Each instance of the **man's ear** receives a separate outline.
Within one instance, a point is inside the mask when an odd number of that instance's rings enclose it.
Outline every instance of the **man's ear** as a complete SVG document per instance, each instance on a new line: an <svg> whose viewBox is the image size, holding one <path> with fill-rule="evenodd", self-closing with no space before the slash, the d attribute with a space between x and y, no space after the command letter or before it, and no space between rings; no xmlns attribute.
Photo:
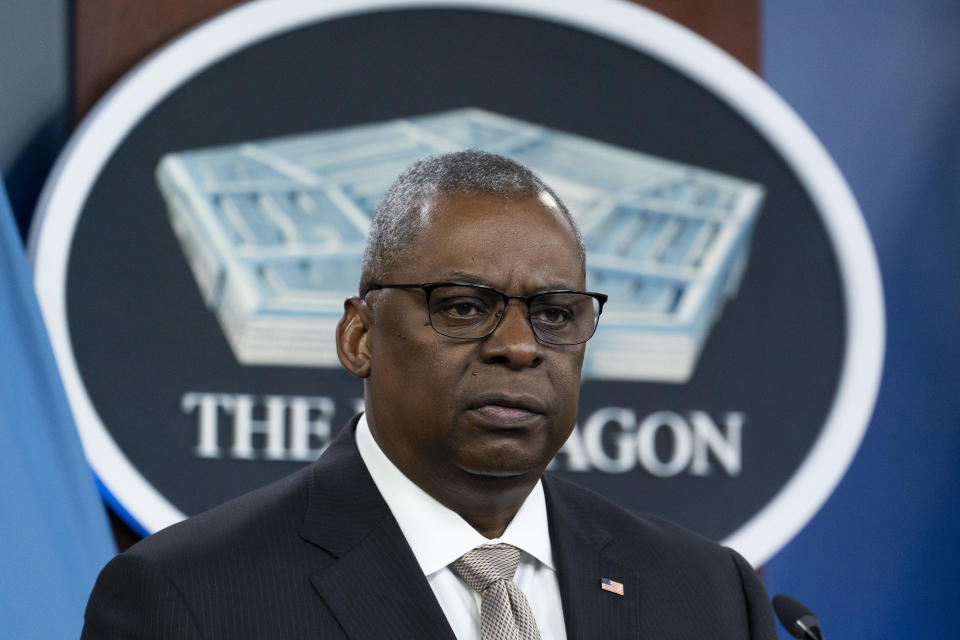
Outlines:
<svg viewBox="0 0 960 640"><path fill-rule="evenodd" d="M345 368L354 375L360 378L366 378L370 375L371 361L371 353L369 347L369 333L372 323L370 310L359 297L352 297L344 301L344 313L337 326L336 333L336 343L338 357Z"/></svg>

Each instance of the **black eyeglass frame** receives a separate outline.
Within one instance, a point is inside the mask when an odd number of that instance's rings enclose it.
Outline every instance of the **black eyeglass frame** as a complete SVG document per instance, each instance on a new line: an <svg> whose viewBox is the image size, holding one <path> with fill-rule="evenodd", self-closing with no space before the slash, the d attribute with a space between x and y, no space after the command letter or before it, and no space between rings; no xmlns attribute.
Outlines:
<svg viewBox="0 0 960 640"><path fill-rule="evenodd" d="M360 297L363 301L370 291L386 289L422 289L425 294L429 322L434 331L440 335L454 339L471 340L482 340L493 334L501 323L510 300L518 300L523 301L526 311L526 317L532 332L536 339L546 344L565 346L585 343L595 334L604 305L609 297L604 293L575 290L548 290L534 293L528 296L512 296L492 286L475 283L453 282L429 282L417 284L370 284L365 287ZM470 337L458 336L451 336L442 332L434 325L429 306L431 293L438 287L455 286L469 287L486 290L500 295L504 302L503 308L497 315L497 321L489 332L481 336ZM568 294L586 295L592 297L599 302L593 329L590 335L580 341L568 343L559 343L546 340L540 336L530 316L530 301L535 298L549 295Z"/></svg>

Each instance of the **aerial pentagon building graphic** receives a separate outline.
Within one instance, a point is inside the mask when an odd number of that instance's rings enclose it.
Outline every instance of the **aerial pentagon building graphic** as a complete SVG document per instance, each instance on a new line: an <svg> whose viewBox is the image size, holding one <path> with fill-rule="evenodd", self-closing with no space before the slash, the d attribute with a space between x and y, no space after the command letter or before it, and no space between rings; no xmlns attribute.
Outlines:
<svg viewBox="0 0 960 640"><path fill-rule="evenodd" d="M508 156L537 171L559 194L579 223L587 247L587 287L611 295L584 361L584 378L685 382L692 374L704 342L727 300L736 294L748 257L750 236L765 193L761 185L477 109L470 108L284 138L169 154L160 161L157 173L172 224L207 304L216 314L238 361L249 365L339 366L333 335L346 296L355 295L365 237L378 202L398 173L425 155L465 149L481 149Z"/></svg>

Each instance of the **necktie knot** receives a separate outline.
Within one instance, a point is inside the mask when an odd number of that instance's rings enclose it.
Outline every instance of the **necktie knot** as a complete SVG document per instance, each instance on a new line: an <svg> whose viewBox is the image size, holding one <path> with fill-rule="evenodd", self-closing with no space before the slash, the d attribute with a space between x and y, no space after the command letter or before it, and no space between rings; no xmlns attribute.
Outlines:
<svg viewBox="0 0 960 640"><path fill-rule="evenodd" d="M481 640L540 640L538 629L528 601L520 589L514 584L513 579L519 565L520 549L508 544L500 543L477 547L449 565L451 570L463 579L470 588L480 594L481 600L480 622Z"/></svg>
<svg viewBox="0 0 960 640"><path fill-rule="evenodd" d="M520 550L514 546L504 543L489 545L483 545L470 551L454 562L450 566L454 573L461 577L471 588L481 594L494 583L501 580L512 581L518 567L520 555Z"/></svg>

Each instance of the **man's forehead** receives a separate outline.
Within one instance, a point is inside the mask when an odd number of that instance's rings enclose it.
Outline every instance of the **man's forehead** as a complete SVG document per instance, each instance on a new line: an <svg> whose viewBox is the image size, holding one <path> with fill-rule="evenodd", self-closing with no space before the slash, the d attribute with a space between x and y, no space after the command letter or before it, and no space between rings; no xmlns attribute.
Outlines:
<svg viewBox="0 0 960 640"><path fill-rule="evenodd" d="M511 198L483 192L435 196L424 210L423 217L405 260L394 263L392 279L425 282L465 282L528 294L546 290L580 288L584 285L584 273L579 257L576 235L563 213L549 207L539 197Z"/></svg>
<svg viewBox="0 0 960 640"><path fill-rule="evenodd" d="M560 205L556 198L549 192L545 190L541 190L537 198L548 208L554 210L559 214L560 212Z"/></svg>
<svg viewBox="0 0 960 640"><path fill-rule="evenodd" d="M435 226L442 226L446 230L462 228L470 229L473 222L499 213L518 223L549 224L553 221L568 229L573 237L574 231L561 210L555 198L546 191L542 191L535 195L513 194L501 194L478 191L468 191L451 193L436 193L424 198L420 211L419 227L421 231L431 230Z"/></svg>

